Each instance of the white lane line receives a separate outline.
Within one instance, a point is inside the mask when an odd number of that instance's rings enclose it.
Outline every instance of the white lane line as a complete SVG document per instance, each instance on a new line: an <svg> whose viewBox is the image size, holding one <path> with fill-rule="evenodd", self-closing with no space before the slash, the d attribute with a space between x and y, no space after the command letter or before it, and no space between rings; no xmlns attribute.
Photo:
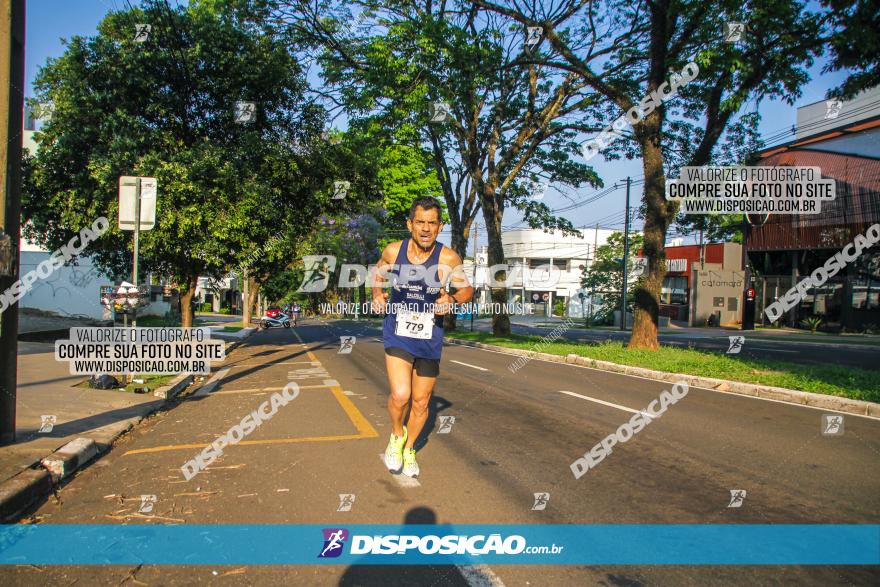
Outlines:
<svg viewBox="0 0 880 587"><path fill-rule="evenodd" d="M568 391L560 390L559 392L585 400L597 403L632 413L641 413L647 417L650 418L653 417L645 412L640 412L640 411L616 404Z"/></svg>
<svg viewBox="0 0 880 587"><path fill-rule="evenodd" d="M458 569L470 587L504 587L505 585L501 579L486 565L456 565Z"/></svg>
<svg viewBox="0 0 880 587"><path fill-rule="evenodd" d="M786 405L791 407L811 409L831 413L837 413L854 417L880 421L880 417L843 411L822 407L799 404L781 400L752 396L705 387L691 385L689 389L697 389L726 395L745 400L755 400L764 401ZM540 361L557 365L594 371L605 375L639 379L667 385L671 383L667 380L622 373L588 366L569 363L562 363L535 357L531 361ZM515 358L519 356L502 351L469 346L455 343L453 339L446 339L444 343L464 348L496 354L500 354Z"/></svg>
<svg viewBox="0 0 880 587"><path fill-rule="evenodd" d="M205 395L212 392L213 390L227 374L230 370L230 368L225 368L216 372L213 377L209 380L200 388L189 397L197 397Z"/></svg>
<svg viewBox="0 0 880 587"><path fill-rule="evenodd" d="M450 360L450 362L455 363L469 367L483 371L489 371L489 369L483 368L478 366L463 362L455 360Z"/></svg>
<svg viewBox="0 0 880 587"><path fill-rule="evenodd" d="M281 365L304 364L319 365L320 363L316 361L285 361L283 362L274 362L238 363L229 367L231 368L257 366L269 367L267 366Z"/></svg>
<svg viewBox="0 0 880 587"><path fill-rule="evenodd" d="M417 479L410 477L401 473L399 474L393 474L389 473L399 486L406 488L416 488L421 486ZM389 470L385 467L384 458L384 454L380 453L379 458L382 463L382 467L387 471Z"/></svg>

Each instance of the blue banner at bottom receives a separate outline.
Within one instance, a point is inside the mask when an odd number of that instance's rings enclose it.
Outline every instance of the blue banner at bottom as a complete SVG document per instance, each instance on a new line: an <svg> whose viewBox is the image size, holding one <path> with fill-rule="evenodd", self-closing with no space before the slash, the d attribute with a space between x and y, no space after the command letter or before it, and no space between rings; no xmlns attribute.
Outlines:
<svg viewBox="0 0 880 587"><path fill-rule="evenodd" d="M0 564L71 565L125 564L200 565L406 564L411 565L430 564L703 565L880 565L880 525L379 525L46 525L0 525Z"/></svg>

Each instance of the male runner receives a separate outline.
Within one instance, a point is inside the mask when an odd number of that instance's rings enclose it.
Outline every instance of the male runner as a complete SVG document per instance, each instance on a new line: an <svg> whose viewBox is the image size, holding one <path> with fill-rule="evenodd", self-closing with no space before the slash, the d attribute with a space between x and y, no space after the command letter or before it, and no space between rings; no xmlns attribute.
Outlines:
<svg viewBox="0 0 880 587"><path fill-rule="evenodd" d="M373 285L373 309L377 312L388 310L383 326L383 337L390 392L388 406L392 427L391 437L384 456L386 466L393 472L400 472L413 478L419 474L414 445L427 419L429 402L438 374L443 341L443 316L450 311L452 302L465 303L472 299L473 288L461 268L461 257L452 249L444 246L436 240L442 228L440 203L433 197L418 197L412 205L406 225L412 237L386 245L375 271ZM391 295L382 291L388 280L392 283ZM444 290L446 283L457 289L451 296ZM409 417L404 427L404 420L409 407Z"/></svg>

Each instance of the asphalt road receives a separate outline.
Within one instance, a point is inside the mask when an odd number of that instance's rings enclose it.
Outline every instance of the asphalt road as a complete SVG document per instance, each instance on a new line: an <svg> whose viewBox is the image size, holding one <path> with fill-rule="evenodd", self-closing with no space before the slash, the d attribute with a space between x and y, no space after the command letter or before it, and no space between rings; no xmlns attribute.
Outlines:
<svg viewBox="0 0 880 587"><path fill-rule="evenodd" d="M317 523L335 525L364 523L635 524L784 523L879 523L880 481L876 466L880 448L880 421L846 414L843 436L821 435L821 410L694 388L684 399L580 479L575 480L568 465L658 395L668 384L565 364L531 361L513 375L507 367L517 357L468 347L446 346L426 434L417 445L422 473L416 483L388 473L379 459L390 431L386 413L387 387L379 329L364 323L309 321L296 329L259 332L228 357L222 381L209 394L188 398L145 422L33 512L37 523ZM9 567L0 569L3 585L129 584L134 585L761 585L875 585L880 583L880 569L873 567L787 566L495 566L490 568L322 566L269 566ZM186 482L178 467L291 379L302 387L300 396L203 472ZM352 354L338 354L340 335L358 336ZM157 496L152 514L137 514L143 494ZM351 511L338 513L339 493L356 495ZM546 510L532 511L536 491L551 494ZM456 417L450 433L436 434L440 415ZM728 508L732 488L748 492L740 508Z"/></svg>
<svg viewBox="0 0 880 587"><path fill-rule="evenodd" d="M832 344L822 345L819 339L816 344L803 344L774 340L763 340L758 337L750 337L748 332L731 332L730 334L743 334L747 339L740 353L742 357L772 359L804 364L822 364L876 370L880 370L880 346L852 345L841 346ZM728 335L717 336L691 337L681 334L660 334L658 338L661 345L712 351L724 354L729 348ZM628 341L631 333L602 330L570 329L562 334L565 339L579 342ZM514 334L545 336L552 328L512 324L511 330ZM476 330L491 332L491 324L483 323L474 325ZM469 329L469 323L464 322L464 329Z"/></svg>

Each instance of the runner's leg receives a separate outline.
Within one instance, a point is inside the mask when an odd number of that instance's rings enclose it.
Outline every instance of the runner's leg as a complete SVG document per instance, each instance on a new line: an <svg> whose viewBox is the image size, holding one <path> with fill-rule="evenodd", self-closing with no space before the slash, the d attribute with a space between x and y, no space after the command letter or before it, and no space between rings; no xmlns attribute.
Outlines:
<svg viewBox="0 0 880 587"><path fill-rule="evenodd" d="M431 395L436 381L436 377L430 377L420 376L413 368L411 385L412 393L412 403L410 415L407 424L407 428L409 435L406 443L405 448L413 448L414 444L422 430L427 419L430 400Z"/></svg>
<svg viewBox="0 0 880 587"><path fill-rule="evenodd" d="M413 365L405 359L385 354L386 366L390 389L388 407L392 428L392 434L403 437L403 422L412 393L411 383L414 372Z"/></svg>

